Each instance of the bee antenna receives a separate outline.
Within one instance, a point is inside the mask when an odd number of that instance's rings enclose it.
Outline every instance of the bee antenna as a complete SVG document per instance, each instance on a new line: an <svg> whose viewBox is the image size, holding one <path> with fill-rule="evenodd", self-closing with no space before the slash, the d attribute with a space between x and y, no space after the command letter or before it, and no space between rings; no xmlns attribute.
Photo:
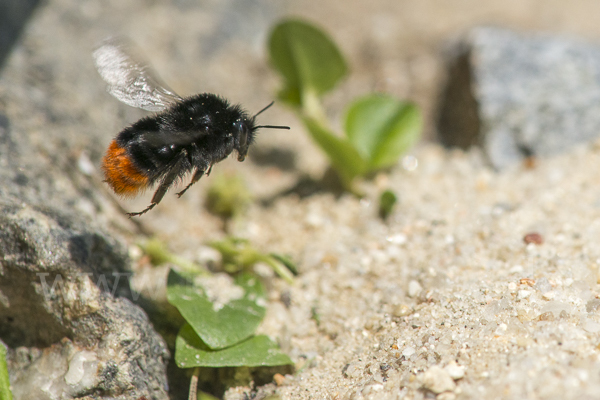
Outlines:
<svg viewBox="0 0 600 400"><path fill-rule="evenodd" d="M288 130L291 128L288 126L282 126L266 125L263 125L254 127L256 129L262 128L279 129L284 129Z"/></svg>
<svg viewBox="0 0 600 400"><path fill-rule="evenodd" d="M272 106L274 103L274 101L273 101L265 107L254 115L253 118L253 119L255 118L262 113Z"/></svg>
<svg viewBox="0 0 600 400"><path fill-rule="evenodd" d="M254 129L264 128L275 129L285 129L289 130L291 128L287 126L263 125L259 125L261 126L255 126ZM273 101L265 107L254 115L252 118L253 122L254 121L256 117L265 111L269 108L274 104L274 101Z"/></svg>

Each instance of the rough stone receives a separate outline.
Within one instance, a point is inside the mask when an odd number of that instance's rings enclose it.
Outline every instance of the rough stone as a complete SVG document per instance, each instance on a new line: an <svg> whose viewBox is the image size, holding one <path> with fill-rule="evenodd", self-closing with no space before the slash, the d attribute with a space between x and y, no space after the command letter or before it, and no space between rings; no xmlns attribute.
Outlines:
<svg viewBox="0 0 600 400"><path fill-rule="evenodd" d="M490 163L496 168L503 168L532 156L549 156L597 138L600 131L600 46L575 39L541 34L522 34L499 28L480 27L472 30L462 42L455 47L450 58L448 82L441 101L438 129L441 140L445 145L466 148L472 145L478 145L482 147Z"/></svg>
<svg viewBox="0 0 600 400"><path fill-rule="evenodd" d="M153 328L144 312L125 297L135 298L129 289L128 279L131 275L127 268L127 257L123 247L114 239L98 230L91 229L72 215L64 215L52 210L42 210L30 205L12 205L0 204L0 266L0 291L3 300L0 306L0 336L11 349L9 353L9 364L14 395L18 399L119 398L136 400L142 395L156 399L165 399L167 388L165 372L166 361L169 357L165 343ZM99 394L94 397L85 397L92 391Z"/></svg>

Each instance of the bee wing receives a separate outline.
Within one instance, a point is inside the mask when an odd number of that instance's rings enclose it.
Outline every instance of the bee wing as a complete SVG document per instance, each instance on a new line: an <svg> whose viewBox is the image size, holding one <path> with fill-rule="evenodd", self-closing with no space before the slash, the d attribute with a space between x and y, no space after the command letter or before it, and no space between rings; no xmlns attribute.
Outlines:
<svg viewBox="0 0 600 400"><path fill-rule="evenodd" d="M161 111L182 100L182 98L164 84L156 75L146 62L140 62L141 58L133 56L134 52L133 46L123 39L112 39L105 42L93 52L94 61L99 73L108 84L107 91L122 102L128 105L154 112Z"/></svg>

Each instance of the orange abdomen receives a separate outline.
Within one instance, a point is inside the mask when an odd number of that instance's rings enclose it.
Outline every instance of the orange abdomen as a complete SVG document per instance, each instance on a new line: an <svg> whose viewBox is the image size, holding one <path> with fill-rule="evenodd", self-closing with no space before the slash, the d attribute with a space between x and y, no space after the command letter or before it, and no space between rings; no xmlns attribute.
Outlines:
<svg viewBox="0 0 600 400"><path fill-rule="evenodd" d="M102 168L104 172L105 179L116 194L124 196L135 196L141 190L145 189L148 184L148 178L133 164L131 159L124 148L119 146L114 139L110 144L102 163Z"/></svg>

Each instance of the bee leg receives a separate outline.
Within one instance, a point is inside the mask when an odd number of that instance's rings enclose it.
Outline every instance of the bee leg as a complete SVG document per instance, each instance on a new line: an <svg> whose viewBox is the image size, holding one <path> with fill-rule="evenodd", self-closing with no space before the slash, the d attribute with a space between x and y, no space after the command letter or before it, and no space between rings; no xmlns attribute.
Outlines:
<svg viewBox="0 0 600 400"><path fill-rule="evenodd" d="M192 143L193 150L188 154L190 164L198 166L204 166L204 168L197 168L189 184L181 191L177 193L178 199L195 183L206 173L207 177L209 175L212 168L212 164L208 164L208 173L206 166L207 163L201 155L202 154L195 143Z"/></svg>
<svg viewBox="0 0 600 400"><path fill-rule="evenodd" d="M182 162L185 158L187 156L187 152L183 151L179 157L179 158L167 173L162 180L160 184L156 190L152 198L150 205L140 212L128 213L129 218L142 215L149 211L157 205L162 199L168 190L172 185L177 178L181 175L182 171Z"/></svg>
<svg viewBox="0 0 600 400"><path fill-rule="evenodd" d="M159 186L152 197L151 204L143 210L139 212L127 213L130 218L134 216L139 216L144 214L154 208L162 199L166 193L168 189L172 184L176 177L176 176L169 180L164 179Z"/></svg>
<svg viewBox="0 0 600 400"><path fill-rule="evenodd" d="M179 198L195 183L205 174L205 170L198 169L195 172L190 183L181 191L177 193L178 198ZM210 170L211 166L208 171L210 172Z"/></svg>
<svg viewBox="0 0 600 400"><path fill-rule="evenodd" d="M147 212L154 208L158 203L151 203L148 207L143 210L139 212L135 212L127 213L128 217L130 218L134 216L139 216L146 213Z"/></svg>

